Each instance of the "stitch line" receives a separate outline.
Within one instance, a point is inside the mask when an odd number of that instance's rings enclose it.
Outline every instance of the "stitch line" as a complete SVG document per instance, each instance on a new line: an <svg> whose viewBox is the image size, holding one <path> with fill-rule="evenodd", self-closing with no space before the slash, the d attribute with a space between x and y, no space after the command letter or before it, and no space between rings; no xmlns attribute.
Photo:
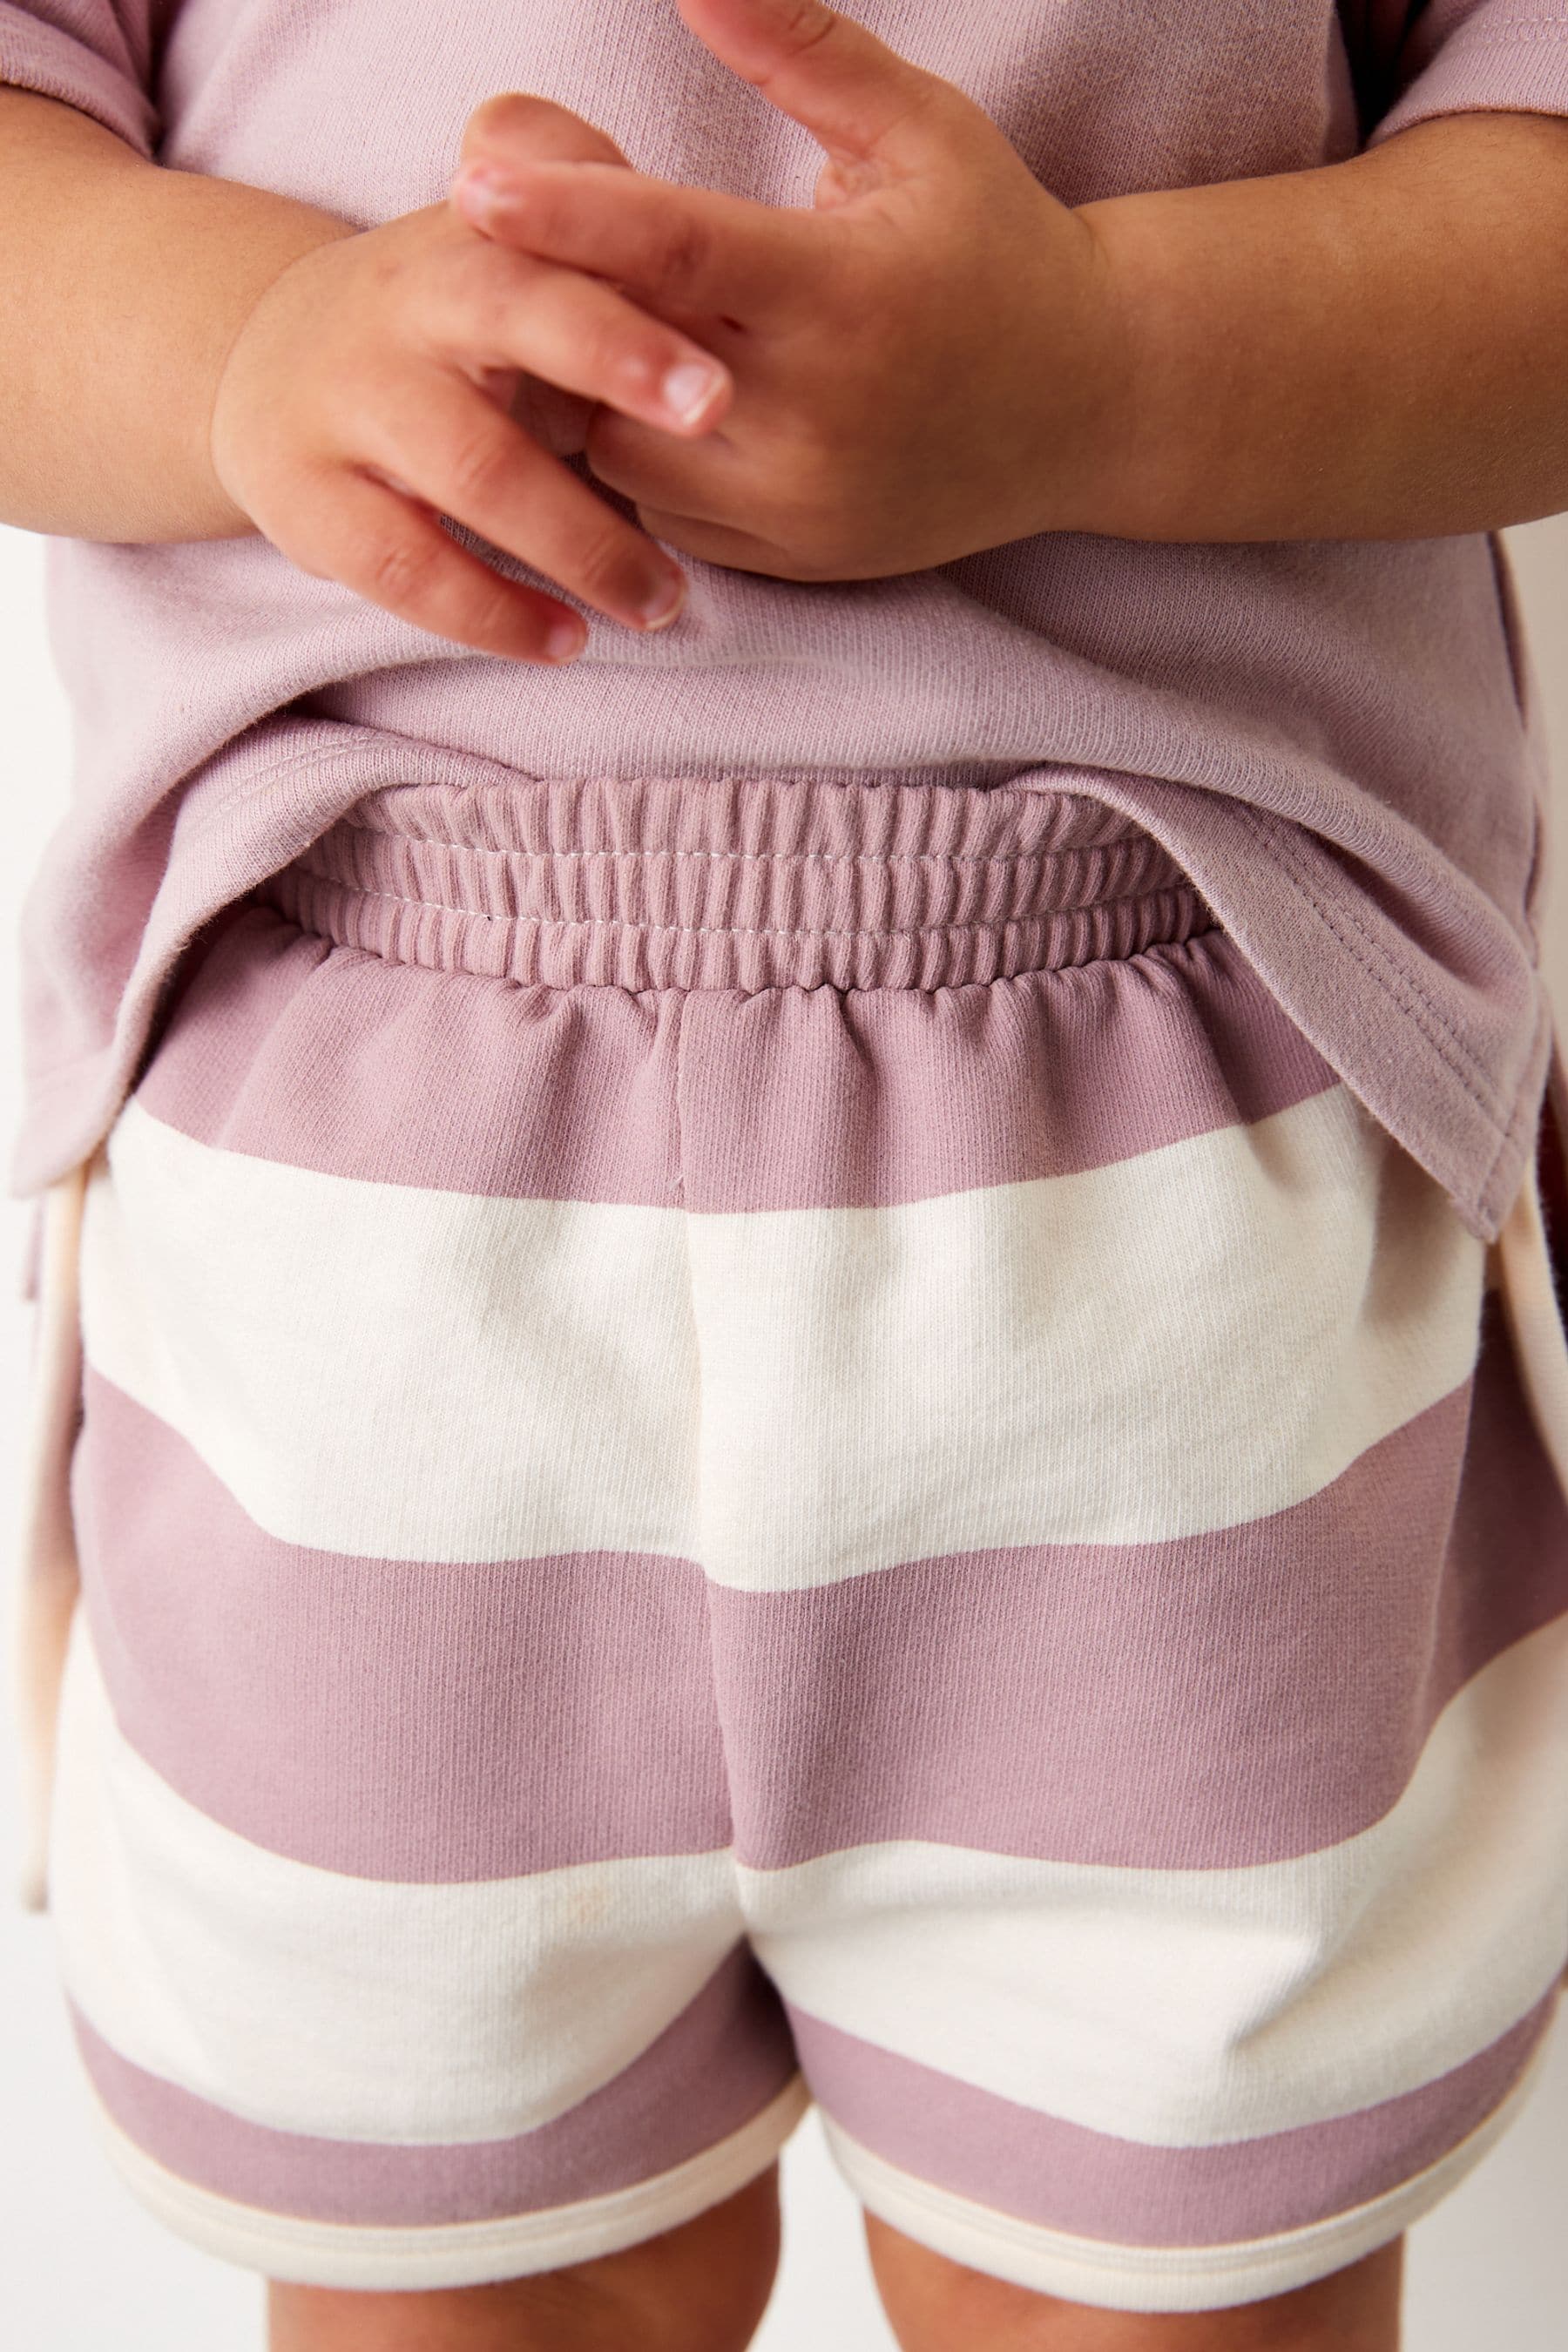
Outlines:
<svg viewBox="0 0 1568 2352"><path fill-rule="evenodd" d="M1532 1029L1528 1068L1535 1066L1539 1059L1542 1065L1539 1082L1531 1086L1521 1081L1512 1115L1501 1131L1496 1152L1489 1163L1478 1197L1484 1210L1490 1202L1500 1169L1508 1157L1529 1150L1532 1129L1539 1128L1549 1070L1552 1019L1550 1004L1541 1004Z"/></svg>
<svg viewBox="0 0 1568 2352"><path fill-rule="evenodd" d="M1121 834L1100 844L1071 845L1055 851L1001 853L992 856L955 853L904 851L847 853L813 850L764 852L675 847L658 848L605 846L599 849L495 846L450 841L441 836L408 835L351 823L345 819L332 831L351 831L366 839L407 843L412 848L437 848L488 858L515 858L552 863L602 858L709 860L787 866L812 863L886 866L923 863L942 866L1034 865L1047 866L1071 859L1083 860L1138 840L1136 833ZM1174 874L1183 871L1166 851L1159 854ZM1151 849L1160 850L1150 835Z"/></svg>
<svg viewBox="0 0 1568 2352"><path fill-rule="evenodd" d="M1342 911L1345 919L1392 981L1386 981L1364 959L1357 958L1389 995L1415 1016L1417 1004L1492 1094L1491 1083L1483 1065L1472 1054L1416 975L1402 966L1373 932L1355 906L1346 906ZM1255 835L1287 868L1311 907L1342 946L1350 945L1336 926L1292 845L1271 842L1256 811L1247 809L1243 815Z"/></svg>
<svg viewBox="0 0 1568 2352"><path fill-rule="evenodd" d="M1361 943L1360 949L1327 906L1301 865L1282 843L1271 842L1251 810L1244 814L1259 843L1287 868L1304 899L1337 943L1357 963L1382 992L1409 1018L1494 1131L1500 1123L1504 1098L1412 973L1403 971L1351 908L1342 911Z"/></svg>
<svg viewBox="0 0 1568 2352"><path fill-rule="evenodd" d="M1080 908L1016 914L971 922L942 922L908 927L763 926L659 923L623 916L570 916L531 912L510 914L452 906L389 892L367 890L309 872L306 878L354 902L375 901L466 921L532 925L560 930L599 929L654 935L733 937L914 939L973 932L1003 932L1023 924L1043 924L1090 915L1101 908L1137 905L1147 896L1160 898L1175 893L1134 894L1089 903Z"/></svg>
<svg viewBox="0 0 1568 2352"><path fill-rule="evenodd" d="M1071 764L1068 771L1075 781L1041 786L1025 780L1044 772L1035 761L1019 770L1015 763L981 761L963 763L964 776L955 782L956 767L868 769L862 764L792 766L778 762L754 770L643 768L632 772L600 768L538 771L467 753L456 755L496 776L545 789L676 792L718 786L794 793L820 784L825 790L847 795L893 795L910 787L962 797L973 793L1017 802L1043 795L1094 803L1109 811L1111 804L1100 802L1095 786L1103 775L1122 772ZM473 776L455 777L446 768L433 779L434 789L467 796L480 780ZM405 769L420 762L429 765L428 746L414 746L416 760L408 760L409 738L395 738ZM394 794L402 787L426 790L423 776L405 773L379 791ZM353 749L335 742L343 724L333 721L330 749L335 758ZM389 740L374 730L375 750Z"/></svg>
<svg viewBox="0 0 1568 2352"><path fill-rule="evenodd" d="M1354 940L1318 895L1310 880L1299 871L1295 877L1304 898L1334 939L1391 1002L1412 1022L1467 1095L1495 1129L1499 1122L1502 1098L1485 1077L1480 1066L1431 1003L1418 982L1401 969L1349 909L1343 910Z"/></svg>
<svg viewBox="0 0 1568 2352"><path fill-rule="evenodd" d="M1568 38L1568 26L1550 17L1505 18L1490 27L1478 27L1458 37L1469 46L1502 48L1536 43L1556 44Z"/></svg>
<svg viewBox="0 0 1568 2352"><path fill-rule="evenodd" d="M559 931L628 932L642 937L711 936L721 938L847 938L880 940L925 939L973 933L1001 934L1026 924L1040 925L1096 911L1093 907L1037 915L1017 915L984 921L882 928L809 926L795 927L662 924L616 917L570 917L535 914L507 915L437 904L389 892L363 890L310 874L308 878L356 902L379 902L461 920L536 927ZM1110 907L1137 904L1136 898L1097 902Z"/></svg>

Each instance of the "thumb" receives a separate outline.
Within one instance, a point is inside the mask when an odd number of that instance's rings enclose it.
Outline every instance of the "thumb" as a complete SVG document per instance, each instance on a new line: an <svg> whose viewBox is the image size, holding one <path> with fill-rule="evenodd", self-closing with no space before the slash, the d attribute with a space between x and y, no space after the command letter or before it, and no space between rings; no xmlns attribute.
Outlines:
<svg viewBox="0 0 1568 2352"><path fill-rule="evenodd" d="M469 116L462 137L460 170L492 163L503 168L521 163L595 163L626 166L627 158L605 131L567 109L538 95L503 92L487 100Z"/></svg>
<svg viewBox="0 0 1568 2352"><path fill-rule="evenodd" d="M685 23L718 59L805 130L840 163L880 165L894 171L917 164L930 151L932 112L957 94L950 84L919 68L863 28L817 0L677 0Z"/></svg>

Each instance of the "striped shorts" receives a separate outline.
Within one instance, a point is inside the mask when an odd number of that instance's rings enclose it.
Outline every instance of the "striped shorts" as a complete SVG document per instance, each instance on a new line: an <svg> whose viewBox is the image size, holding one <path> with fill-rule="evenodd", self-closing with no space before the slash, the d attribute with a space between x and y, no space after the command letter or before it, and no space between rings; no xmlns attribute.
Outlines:
<svg viewBox="0 0 1568 2352"><path fill-rule="evenodd" d="M282 2277L360 2288L455 2286L581 2262L676 2226L766 2169L811 2097L854 2192L898 2230L979 2271L1091 2305L1175 2312L1266 2297L1361 2257L1436 2202L1503 2127L1544 2034L1568 1945L1568 1423L1535 1191L1489 1249L1292 1025L1163 849L1088 795L818 777L796 782L556 782L378 792L199 943L132 1098L86 1181L79 1263L85 1403L70 1491L81 1582L63 1675L48 1869L65 1985L109 2148L145 2201L207 2250Z"/></svg>

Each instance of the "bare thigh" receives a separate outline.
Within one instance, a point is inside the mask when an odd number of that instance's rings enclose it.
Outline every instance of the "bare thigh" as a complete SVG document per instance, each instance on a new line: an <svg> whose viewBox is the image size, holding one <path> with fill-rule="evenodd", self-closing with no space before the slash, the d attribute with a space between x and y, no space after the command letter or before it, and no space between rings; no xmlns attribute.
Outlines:
<svg viewBox="0 0 1568 2352"><path fill-rule="evenodd" d="M1305 2287L1261 2302L1216 2311L1171 2315L1121 2314L1036 2294L958 2265L868 2215L866 2231L877 2284L902 2352L1397 2352L1403 2242L1397 2240L1348 2268Z"/></svg>
<svg viewBox="0 0 1568 2352"><path fill-rule="evenodd" d="M763 2315L776 2270L779 2239L777 2170L775 2167L736 2195L679 2228L621 2252L529 2278L438 2292L357 2293L273 2282L268 2294L269 2352L743 2352Z"/></svg>

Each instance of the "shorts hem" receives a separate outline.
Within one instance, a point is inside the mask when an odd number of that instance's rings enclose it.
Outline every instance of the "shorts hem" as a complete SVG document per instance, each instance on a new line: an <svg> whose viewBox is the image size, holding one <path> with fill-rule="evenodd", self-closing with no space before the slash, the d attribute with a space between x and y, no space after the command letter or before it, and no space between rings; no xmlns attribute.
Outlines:
<svg viewBox="0 0 1568 2352"><path fill-rule="evenodd" d="M1370 2254L1428 2212L1477 2165L1506 2131L1530 2094L1544 2054L1544 2041L1503 2100L1474 2130L1429 2167L1372 2200L1311 2224L1256 2241L1196 2246L1136 2246L1072 2235L984 2206L909 2174L853 2139L824 2114L825 2133L838 2169L868 2211L947 2259L1037 2293L1111 2310L1171 2314L1216 2309L1259 2301L1310 2284Z"/></svg>
<svg viewBox="0 0 1568 2352"><path fill-rule="evenodd" d="M390 2226L331 2223L247 2207L178 2178L136 2147L93 2095L94 2118L110 2160L133 2195L154 2218L209 2255L291 2283L361 2291L413 2291L458 2287L534 2274L616 2252L678 2226L744 2188L774 2160L811 2102L799 2076L732 2135L667 2172L600 2197L501 2219L430 2225Z"/></svg>

